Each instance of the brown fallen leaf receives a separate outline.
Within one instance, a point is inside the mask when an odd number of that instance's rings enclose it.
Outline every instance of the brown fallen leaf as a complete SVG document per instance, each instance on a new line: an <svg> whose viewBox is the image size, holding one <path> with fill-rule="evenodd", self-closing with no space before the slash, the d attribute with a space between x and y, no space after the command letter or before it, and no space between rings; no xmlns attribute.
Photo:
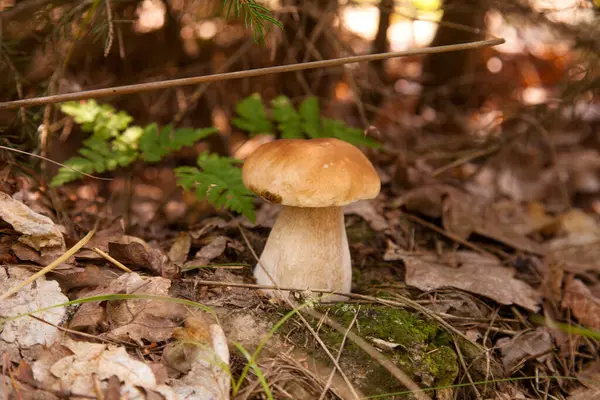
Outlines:
<svg viewBox="0 0 600 400"><path fill-rule="evenodd" d="M56 247L64 251L66 247L63 236L59 229L50 218L35 212L27 206L19 201L15 200L4 192L0 192L0 218L11 225L14 230L22 234L19 238L19 241L33 248L38 251L47 247Z"/></svg>
<svg viewBox="0 0 600 400"><path fill-rule="evenodd" d="M190 236L195 240L200 238L208 233L209 233L216 229L223 229L228 227L230 223L218 217L213 217L211 218L207 218L203 220L198 228L194 229L189 232Z"/></svg>
<svg viewBox="0 0 600 400"><path fill-rule="evenodd" d="M442 201L442 220L444 229L462 239L467 239L473 232L476 228L476 220L473 216L473 207L471 197L464 193L455 190L448 193Z"/></svg>
<svg viewBox="0 0 600 400"><path fill-rule="evenodd" d="M179 379L172 381L171 386L176 394L182 399L217 400L228 400L231 386L231 376L229 372L229 350L226 337L220 325L208 319L208 315L198 314L195 316L187 319L184 328L179 328L173 332L173 337L177 341L167 345L163 353L163 357L168 366L186 374Z"/></svg>
<svg viewBox="0 0 600 400"><path fill-rule="evenodd" d="M171 261L177 266L179 267L183 265L187 258L189 253L192 241L190 235L186 233L182 232L177 236L172 245L169 251L168 256Z"/></svg>
<svg viewBox="0 0 600 400"><path fill-rule="evenodd" d="M99 255L91 249L98 248L106 253L108 250L108 242L119 242L124 235L122 220L116 219L107 227L98 231L86 245L77 253L76 258L78 260L98 260L103 258Z"/></svg>
<svg viewBox="0 0 600 400"><path fill-rule="evenodd" d="M564 269L569 272L580 273L587 271L600 271L600 263L597 262L600 258L600 224L595 217L589 215L578 209L572 209L558 217L558 237L548 242L549 258L556 262L560 262L564 264Z"/></svg>
<svg viewBox="0 0 600 400"><path fill-rule="evenodd" d="M140 239L129 243L119 243L109 242L109 252L111 256L129 267L149 270L163 277L171 279L178 276L181 272L179 267L169 260L167 256L157 249L152 248Z"/></svg>
<svg viewBox="0 0 600 400"><path fill-rule="evenodd" d="M186 309L181 305L165 301L151 300L128 300L116 302L109 302L106 307L106 311L109 324L113 329L106 335L124 340L129 338L139 342L143 339L154 342L159 342L167 340L173 331L187 315ZM168 296L168 292L171 282L164 278L155 277L143 280L138 274L126 274L119 279L117 284L124 288L124 292L130 294L147 294L159 296Z"/></svg>
<svg viewBox="0 0 600 400"><path fill-rule="evenodd" d="M80 269L75 272L62 274L56 274L55 278L60 284L63 290L67 291L73 289L77 289L89 287L96 287L105 285L107 279L98 266L90 265Z"/></svg>
<svg viewBox="0 0 600 400"><path fill-rule="evenodd" d="M73 317L71 323L71 328L84 331L97 331L108 326L111 330L104 335L108 337L123 340L133 340L139 342L143 339L153 342L165 341L170 337L172 332L187 315L187 310L182 305L166 301L152 300L125 300L121 301L112 301L104 305L99 302L91 302L82 304ZM127 273L114 280L106 287L87 292L84 296L90 296L119 293L126 294L143 294L159 296L169 296L168 292L172 282L162 277L141 278L137 273Z"/></svg>
<svg viewBox="0 0 600 400"><path fill-rule="evenodd" d="M540 327L535 330L523 333L511 338L500 338L495 345L499 348L502 355L502 362L507 372L513 370L524 359L531 356L537 356L535 359L539 362L544 362L550 360L553 355L549 352L553 349L552 337L548 328Z"/></svg>
<svg viewBox="0 0 600 400"><path fill-rule="evenodd" d="M583 387L578 388L571 392L567 400L600 400L600 361L596 359L588 364L579 372L576 375Z"/></svg>
<svg viewBox="0 0 600 400"><path fill-rule="evenodd" d="M435 290L444 287L452 287L487 297L505 305L516 304L532 311L538 311L541 296L539 292L528 285L524 282L514 278L515 271L501 265L499 260L494 257L467 251L459 251L443 255L443 259L432 253L414 253L403 251L397 247L391 246L384 255L384 261L402 260L406 267L406 283L425 291ZM450 268L449 263L455 265Z"/></svg>
<svg viewBox="0 0 600 400"><path fill-rule="evenodd" d="M387 220L383 217L381 213L376 210L372 201L364 200L362 201L354 202L344 207L344 214L356 214L366 221L373 230L380 232L391 232L391 227Z"/></svg>
<svg viewBox="0 0 600 400"><path fill-rule="evenodd" d="M565 284L563 300L561 304L563 308L569 308L577 319L585 326L592 329L600 330L600 299L594 297L588 287L580 280L576 279L571 276L567 280Z"/></svg>
<svg viewBox="0 0 600 400"><path fill-rule="evenodd" d="M498 210L499 206L478 201L471 194L448 185L429 185L411 191L404 196L402 201L408 211L416 211L431 218L442 218L442 223L445 229L465 240L472 233L476 233L482 236L492 239L519 250L535 254L544 254L545 250L543 246L520 233L514 226L514 221L505 219L503 213Z"/></svg>
<svg viewBox="0 0 600 400"><path fill-rule="evenodd" d="M195 254L194 258L185 264L184 269L187 269L196 266L206 265L212 260L222 255L228 247L231 247L241 251L239 243L225 236L219 236L215 238L208 244L204 246Z"/></svg>

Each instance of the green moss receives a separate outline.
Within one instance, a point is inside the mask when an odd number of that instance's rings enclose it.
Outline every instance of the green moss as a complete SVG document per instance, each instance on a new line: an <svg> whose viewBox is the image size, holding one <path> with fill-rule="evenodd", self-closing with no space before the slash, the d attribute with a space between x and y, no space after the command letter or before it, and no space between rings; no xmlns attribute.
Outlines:
<svg viewBox="0 0 600 400"><path fill-rule="evenodd" d="M363 244L367 243L371 241L375 238L375 234L366 221L362 219L358 219L355 223L351 223L346 228L346 233L350 244L357 244L361 243Z"/></svg>
<svg viewBox="0 0 600 400"><path fill-rule="evenodd" d="M339 304L330 306L320 306L320 311L345 326L349 325L358 311L358 315L353 331L381 350L382 354L388 357L403 371L423 387L441 386L451 384L458 374L457 356L452 348L448 346L450 339L436 324L426 321L405 310L389 307L372 305L360 306L345 304ZM405 390L377 361L373 359L351 341L347 340L340 361L341 367L366 395L379 395ZM343 334L322 325L319 331L319 335L335 355L343 339ZM302 337L301 330L295 329L289 337L300 346L306 346L306 333ZM330 360L316 344L313 348L314 355L325 363L330 364Z"/></svg>

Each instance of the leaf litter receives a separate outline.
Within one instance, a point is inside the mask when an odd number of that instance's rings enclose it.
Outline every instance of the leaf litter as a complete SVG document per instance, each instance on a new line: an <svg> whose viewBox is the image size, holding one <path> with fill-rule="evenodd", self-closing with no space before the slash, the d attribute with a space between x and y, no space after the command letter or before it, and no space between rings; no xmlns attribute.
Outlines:
<svg viewBox="0 0 600 400"><path fill-rule="evenodd" d="M429 291L447 287L452 287L485 296L505 305L517 304L529 310L536 312L539 308L541 297L540 293L522 281L515 278L515 271L503 266L497 258L473 252L461 251L450 253L445 253L440 256L430 253L416 253L404 251L392 244L385 253L384 259L389 261L402 260L406 268L406 283L425 291Z"/></svg>

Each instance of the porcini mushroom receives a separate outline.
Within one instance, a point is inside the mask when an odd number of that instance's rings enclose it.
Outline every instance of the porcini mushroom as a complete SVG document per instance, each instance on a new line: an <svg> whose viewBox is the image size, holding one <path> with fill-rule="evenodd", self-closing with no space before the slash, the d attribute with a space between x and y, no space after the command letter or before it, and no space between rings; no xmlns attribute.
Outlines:
<svg viewBox="0 0 600 400"><path fill-rule="evenodd" d="M282 139L261 145L246 159L243 168L243 180L246 187L268 201L283 205L253 273L258 284L272 286L271 275L277 286L303 289L321 289L345 292L350 292L352 279L351 259L344 221L343 206L356 201L376 197L380 190L380 178L368 158L356 147L344 141L332 138L312 139ZM339 301L344 296L328 295L324 301ZM268 295L276 295L275 291L267 290ZM281 292L286 297L288 292Z"/></svg>

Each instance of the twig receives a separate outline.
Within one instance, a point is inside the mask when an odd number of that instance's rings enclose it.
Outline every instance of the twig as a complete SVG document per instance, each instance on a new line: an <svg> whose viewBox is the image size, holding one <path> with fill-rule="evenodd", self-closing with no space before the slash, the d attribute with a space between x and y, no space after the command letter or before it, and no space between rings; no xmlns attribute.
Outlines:
<svg viewBox="0 0 600 400"><path fill-rule="evenodd" d="M108 27L108 35L104 53L104 57L107 57L111 50L114 38L114 28L112 12L110 2L110 0L105 0L105 4L106 12Z"/></svg>
<svg viewBox="0 0 600 400"><path fill-rule="evenodd" d="M108 261L115 265L115 266L128 273L133 273L133 271L127 267L117 260L112 257L111 256L100 249L96 247L95 246L92 250L99 255L104 258Z"/></svg>
<svg viewBox="0 0 600 400"><path fill-rule="evenodd" d="M442 235L447 237L452 240L484 255L492 256L494 255L476 245L473 244L463 239L420 218L411 214L403 213L403 216L412 221L422 225Z"/></svg>
<svg viewBox="0 0 600 400"><path fill-rule="evenodd" d="M335 361L339 362L348 335L356 321L358 317L359 308L355 314L353 318L345 332L339 347L337 356ZM318 400L323 400L325 396L331 385L333 378L335 374L335 369L332 370L328 378L325 386Z"/></svg>
<svg viewBox="0 0 600 400"><path fill-rule="evenodd" d="M384 305L398 307L408 307L416 310L425 316L435 320L444 328L449 332L459 336L476 347L480 351L487 351L484 347L469 338L463 333L448 323L434 312L430 310L413 300L397 295L400 300L394 300L379 298L373 296L322 289L307 289L312 292L319 293L334 294L356 299L369 301ZM259 289L276 290L302 292L306 292L307 288L298 288L274 286L226 282L202 280L194 280L193 282L197 284L204 285L226 287L236 287L261 290Z"/></svg>
<svg viewBox="0 0 600 400"><path fill-rule="evenodd" d="M126 346L134 347L138 347L140 345L117 339L108 339L101 336L94 335L90 334L80 331L62 327L58 325L52 323L34 315L29 315L29 317L37 320L43 323L53 327L64 332L85 337L89 339L103 341L101 342L109 343L114 345L119 344Z"/></svg>
<svg viewBox="0 0 600 400"><path fill-rule="evenodd" d="M377 349L361 337L349 330L346 335L359 347L366 353L375 360L383 367L403 385L412 392L418 400L432 400L429 396L425 394L421 388L405 373L401 370L388 358L381 355ZM345 327L328 317L312 309L305 309L300 312L304 312L310 315L314 318L321 320L330 327L342 333L345 331Z"/></svg>
<svg viewBox="0 0 600 400"><path fill-rule="evenodd" d="M105 178L99 177L85 173L77 169L67 165L57 162L45 157L28 152L12 148L0 145L0 149L5 149L3 150L11 151L35 157L62 167L70 169L87 177L99 180L112 181L112 178Z"/></svg>
<svg viewBox="0 0 600 400"><path fill-rule="evenodd" d="M188 85L197 85L202 83L244 78L253 77L269 74L338 66L350 63L375 61L391 58L432 54L453 51L467 50L503 44L505 39L490 39L492 40L476 41L467 43L410 50L406 51L345 57L335 59L262 68L218 74L152 82L77 92L0 103L0 110L7 109L13 109L21 107L29 107L69 101L129 94Z"/></svg>
<svg viewBox="0 0 600 400"><path fill-rule="evenodd" d="M173 124L178 124L191 108L193 108L204 93L209 88L209 83L199 86L195 91L187 100L187 104L178 111L173 120ZM216 73L223 73L241 59L243 55L251 49L254 43L253 40L248 40L232 55L228 58L226 62L219 67Z"/></svg>
<svg viewBox="0 0 600 400"><path fill-rule="evenodd" d="M493 153L499 150L500 146L495 145L487 149L483 149L464 156L439 168L435 170L431 173L431 177L436 177L444 172L448 170L459 166L474 159L482 157Z"/></svg>
<svg viewBox="0 0 600 400"><path fill-rule="evenodd" d="M33 282L38 278L46 274L65 261L73 255L78 251L92 238L96 231L97 227L96 225L89 233L71 248L47 266L31 276L22 282L11 288L6 292L0 296L0 301L4 300L6 299L20 290Z"/></svg>

